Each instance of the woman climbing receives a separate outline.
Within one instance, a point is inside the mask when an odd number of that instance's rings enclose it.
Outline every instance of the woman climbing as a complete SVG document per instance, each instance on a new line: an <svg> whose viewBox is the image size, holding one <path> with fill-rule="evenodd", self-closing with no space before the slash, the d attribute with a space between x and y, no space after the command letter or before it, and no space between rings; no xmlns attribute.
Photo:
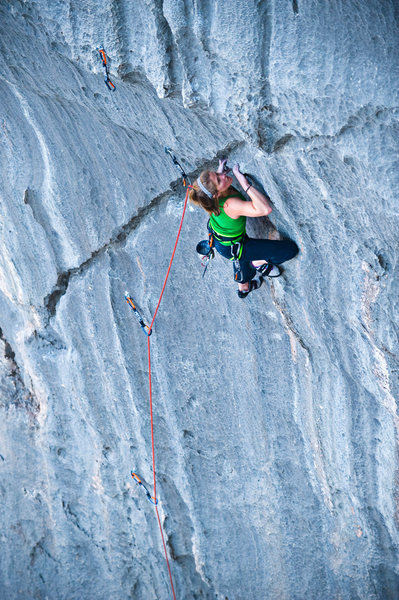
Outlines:
<svg viewBox="0 0 399 600"><path fill-rule="evenodd" d="M210 238L210 242L222 256L234 262L234 278L238 284L238 296L243 299L252 291L260 287L261 281L254 279L257 273L262 277L278 277L281 273L278 265L294 257L298 251L297 245L292 240L267 240L250 238L246 233L246 217L255 217L268 216L272 210L268 197L254 187L248 180L245 174L241 173L238 164L234 165L233 172L240 185L252 201L246 201L241 193L232 186L233 179L227 174L229 170L226 166L227 159L219 161L219 167L217 171L203 171L195 182L190 194L190 201L206 210L210 216L208 227Z"/></svg>

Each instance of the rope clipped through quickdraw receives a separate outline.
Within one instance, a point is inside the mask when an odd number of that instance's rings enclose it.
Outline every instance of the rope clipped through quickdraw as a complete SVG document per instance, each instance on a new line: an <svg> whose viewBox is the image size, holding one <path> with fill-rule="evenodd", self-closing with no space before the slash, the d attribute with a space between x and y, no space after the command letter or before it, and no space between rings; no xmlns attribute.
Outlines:
<svg viewBox="0 0 399 600"><path fill-rule="evenodd" d="M183 180L183 184L186 188L186 182L190 183L189 179L184 170L182 166L178 161L171 148L165 146L164 151L165 149L165 153L169 154L174 164L177 166L181 173Z"/></svg>
<svg viewBox="0 0 399 600"><path fill-rule="evenodd" d="M104 81L110 91L115 91L116 87L112 81L111 80L109 75L109 71L108 62L105 50L104 50L103 46L99 46L101 47L97 47L97 51L99 52L103 67Z"/></svg>
<svg viewBox="0 0 399 600"><path fill-rule="evenodd" d="M132 310L140 325L144 332L149 336L152 332L149 327L144 321L144 320L141 314L134 303L129 293L125 291L125 298L127 302L132 309Z"/></svg>
<svg viewBox="0 0 399 600"><path fill-rule="evenodd" d="M153 409L152 386L151 360L150 337L152 330L166 286L177 247L187 206L189 192L192 187L189 182L189 179L184 170L169 147L165 147L165 152L170 155L174 163L180 170L184 185L187 189L181 218L172 254L159 298L152 320L148 327L133 301L127 292L125 298L127 302L131 307L141 327L147 336L148 365L149 377L149 398L150 412L151 432L152 454L153 482L154 494L152 496L136 473L132 471L131 474L134 480L145 489L147 497L155 507L159 528L161 535L173 597L176 600L175 590L164 537L162 525L158 510L158 503L156 487L155 446Z"/></svg>

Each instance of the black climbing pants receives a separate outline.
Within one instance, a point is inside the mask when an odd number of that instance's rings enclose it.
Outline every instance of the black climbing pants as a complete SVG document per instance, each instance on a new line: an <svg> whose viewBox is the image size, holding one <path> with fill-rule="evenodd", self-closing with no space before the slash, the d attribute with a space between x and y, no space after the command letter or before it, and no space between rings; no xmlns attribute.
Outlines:
<svg viewBox="0 0 399 600"><path fill-rule="evenodd" d="M250 281L256 275L256 270L252 265L250 261L265 260L275 265L281 264L288 260L292 259L298 252L298 248L295 242L288 240L269 240L250 238L246 235L243 241L243 247L241 257L237 265L233 262L234 270L234 280L240 283L245 283ZM215 239L214 242L216 250L224 257L228 259L232 259L231 247L223 245Z"/></svg>

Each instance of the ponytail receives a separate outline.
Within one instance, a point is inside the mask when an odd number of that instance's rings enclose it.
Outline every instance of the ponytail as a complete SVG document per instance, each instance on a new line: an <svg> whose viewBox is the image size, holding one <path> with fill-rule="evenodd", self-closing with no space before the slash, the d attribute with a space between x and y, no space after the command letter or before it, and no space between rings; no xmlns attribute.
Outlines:
<svg viewBox="0 0 399 600"><path fill-rule="evenodd" d="M210 171L203 171L194 183L189 195L190 202L196 205L200 206L210 214L215 214L216 216L220 214L219 200L217 195L217 191L215 186L209 177ZM200 187L197 180L200 179L201 183L212 195L210 198Z"/></svg>

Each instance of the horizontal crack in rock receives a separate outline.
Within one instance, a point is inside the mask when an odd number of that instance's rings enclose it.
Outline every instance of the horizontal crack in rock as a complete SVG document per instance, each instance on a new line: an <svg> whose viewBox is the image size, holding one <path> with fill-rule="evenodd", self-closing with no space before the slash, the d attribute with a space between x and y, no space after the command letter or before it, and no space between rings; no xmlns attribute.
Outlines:
<svg viewBox="0 0 399 600"><path fill-rule="evenodd" d="M111 248L116 247L124 243L129 234L139 225L144 217L164 200L173 194L169 191L163 193L158 196L146 207L138 211L137 215L133 216L127 223L120 227L118 233L114 236L106 243L101 247L92 253L91 256L78 266L58 274L57 282L53 290L44 300L44 305L48 312L50 318L55 315L58 303L60 299L66 292L71 278L84 272L96 259L104 254Z"/></svg>

